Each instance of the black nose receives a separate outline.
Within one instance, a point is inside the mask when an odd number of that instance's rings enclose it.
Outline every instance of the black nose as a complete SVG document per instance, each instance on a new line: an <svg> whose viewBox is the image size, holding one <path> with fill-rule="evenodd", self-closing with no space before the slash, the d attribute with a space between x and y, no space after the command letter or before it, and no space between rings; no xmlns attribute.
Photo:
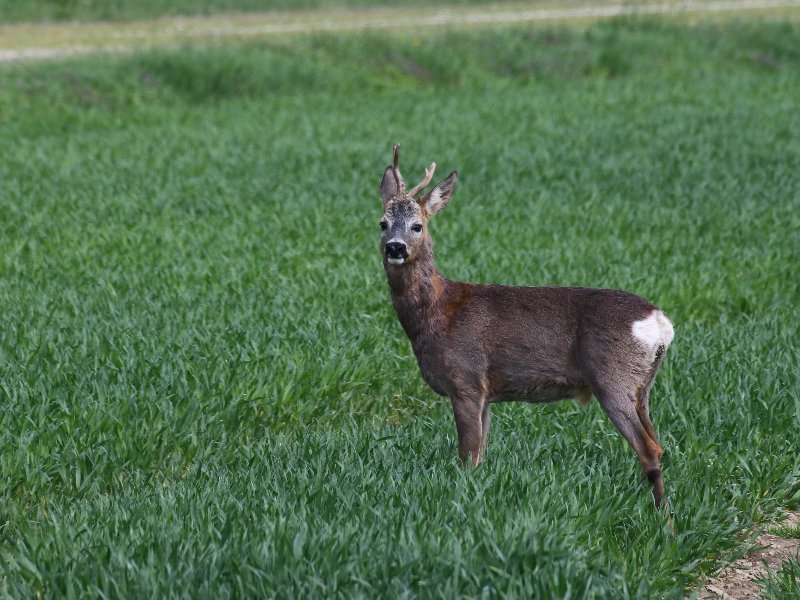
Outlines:
<svg viewBox="0 0 800 600"><path fill-rule="evenodd" d="M406 258L408 256L405 243L392 241L386 244L386 254L388 258Z"/></svg>

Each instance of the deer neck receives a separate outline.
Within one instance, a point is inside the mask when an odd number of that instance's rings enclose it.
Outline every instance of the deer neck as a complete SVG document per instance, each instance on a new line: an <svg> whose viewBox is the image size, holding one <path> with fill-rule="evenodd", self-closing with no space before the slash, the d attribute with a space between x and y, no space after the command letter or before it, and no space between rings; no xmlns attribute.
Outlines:
<svg viewBox="0 0 800 600"><path fill-rule="evenodd" d="M398 267L386 264L385 266L393 304L399 320L411 341L415 343L427 334L435 333L441 324L439 306L443 299L447 281L437 270L431 244L429 240L419 249L415 258L411 262Z"/></svg>

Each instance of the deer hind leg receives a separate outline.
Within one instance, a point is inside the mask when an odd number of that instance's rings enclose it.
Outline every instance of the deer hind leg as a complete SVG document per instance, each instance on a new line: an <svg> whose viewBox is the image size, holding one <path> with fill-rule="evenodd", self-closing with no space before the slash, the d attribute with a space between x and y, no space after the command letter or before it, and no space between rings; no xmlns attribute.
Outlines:
<svg viewBox="0 0 800 600"><path fill-rule="evenodd" d="M663 450L660 446L652 423L649 414L649 400L650 384L648 384L640 389L637 395L635 408L638 417L645 430L657 447L657 451L659 458L663 455Z"/></svg>
<svg viewBox="0 0 800 600"><path fill-rule="evenodd" d="M636 451L640 464L652 487L652 493L656 507L661 508L664 491L664 485L660 465L660 459L661 449L651 433L653 424L649 425L649 432L642 415L646 415L646 411L641 411L637 408L641 403L633 394L619 390L603 390L596 393L599 401L604 410L614 425Z"/></svg>
<svg viewBox="0 0 800 600"><path fill-rule="evenodd" d="M459 456L462 462L466 464L471 460L471 464L474 468L481 463L484 438L482 420L483 403L480 394L460 394L451 398L451 402L455 420L458 438ZM488 422L485 432L488 433Z"/></svg>
<svg viewBox="0 0 800 600"><path fill-rule="evenodd" d="M659 459L663 453L663 450L658 443L657 437L649 415L649 395L656 375L662 361L666 347L661 345L656 349L655 359L643 384L638 390L636 396L636 411L639 418L646 431L658 448Z"/></svg>

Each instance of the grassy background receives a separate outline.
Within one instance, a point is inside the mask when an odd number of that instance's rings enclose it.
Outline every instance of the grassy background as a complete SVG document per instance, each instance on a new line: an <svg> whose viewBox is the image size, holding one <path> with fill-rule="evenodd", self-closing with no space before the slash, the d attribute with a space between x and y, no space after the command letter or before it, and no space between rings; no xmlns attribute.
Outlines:
<svg viewBox="0 0 800 600"><path fill-rule="evenodd" d="M155 17L183 15L189 16L214 14L229 11L291 11L322 8L373 8L386 6L386 0L173 0L169 2L157 0L0 0L0 18L4 22L82 20L114 20L147 19ZM490 4L497 0L406 0L404 6L420 6L429 7L433 5L461 6ZM543 3L543 0L527 0L527 4Z"/></svg>
<svg viewBox="0 0 800 600"><path fill-rule="evenodd" d="M386 0L172 0L168 2L156 0L0 0L0 23L51 21L115 21L146 20L159 17L186 16L203 16L235 12L288 12L321 9L370 9L391 7ZM450 8L492 6L507 8L516 4L527 8L539 6L561 8L571 5L577 6L614 4L613 0L456 0L405 0L402 7L428 9L438 6ZM666 0L679 6L677 0ZM635 1L627 3L633 6L637 5ZM643 0L642 4L652 4Z"/></svg>
<svg viewBox="0 0 800 600"><path fill-rule="evenodd" d="M683 26L627 17L581 29L529 27L400 35L315 36L269 43L185 49L0 69L0 396L0 593L7 596L66 595L225 597L246 595L397 596L683 597L683 589L720 558L740 552L733 534L800 502L798 305L800 128L800 30L786 23ZM459 190L432 227L441 269L452 278L520 284L567 284L628 288L663 306L676 325L676 338L654 387L652 414L664 448L664 473L677 536L653 507L635 457L596 405L497 406L487 463L475 472L458 468L449 405L426 388L390 305L377 245L380 204L376 190L393 141L400 141L407 178L435 159L443 172L459 169Z"/></svg>

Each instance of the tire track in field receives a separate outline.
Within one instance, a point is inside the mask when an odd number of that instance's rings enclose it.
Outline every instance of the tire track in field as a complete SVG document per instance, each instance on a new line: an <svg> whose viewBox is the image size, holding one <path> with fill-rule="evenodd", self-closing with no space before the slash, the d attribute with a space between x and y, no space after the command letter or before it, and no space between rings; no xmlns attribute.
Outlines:
<svg viewBox="0 0 800 600"><path fill-rule="evenodd" d="M693 15L800 9L800 0L729 0L725 1L697 1L630 4L597 4L555 8L490 8L476 9L449 7L433 11L412 13L407 10L380 9L373 11L344 10L326 13L276 14L260 13L177 18L114 24L107 23L27 24L0 26L0 62L53 59L93 53L120 53L150 47L163 47L191 41L360 30L408 29L443 26L481 26L542 21L594 20L626 15ZM47 39L52 36L66 38L63 43L31 45L24 43L17 47L3 47L3 39L13 35L36 39ZM102 32L98 39L97 29Z"/></svg>

